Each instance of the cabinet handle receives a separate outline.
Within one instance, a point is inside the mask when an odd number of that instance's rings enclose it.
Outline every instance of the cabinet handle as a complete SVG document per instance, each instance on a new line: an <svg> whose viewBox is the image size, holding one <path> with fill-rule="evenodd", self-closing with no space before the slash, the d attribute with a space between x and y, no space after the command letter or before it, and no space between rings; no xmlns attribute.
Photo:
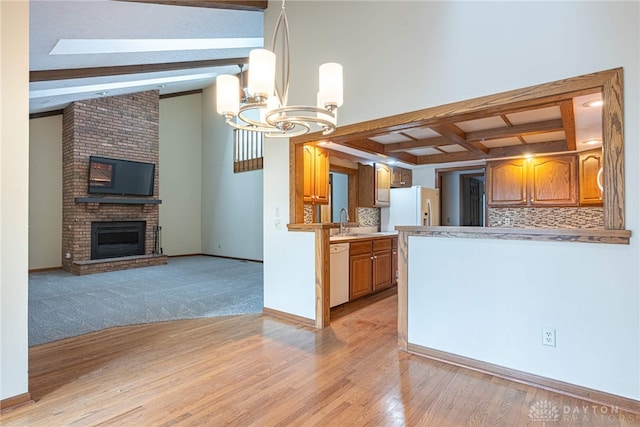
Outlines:
<svg viewBox="0 0 640 427"><path fill-rule="evenodd" d="M370 259L373 260L374 258L375 257L371 256Z"/></svg>

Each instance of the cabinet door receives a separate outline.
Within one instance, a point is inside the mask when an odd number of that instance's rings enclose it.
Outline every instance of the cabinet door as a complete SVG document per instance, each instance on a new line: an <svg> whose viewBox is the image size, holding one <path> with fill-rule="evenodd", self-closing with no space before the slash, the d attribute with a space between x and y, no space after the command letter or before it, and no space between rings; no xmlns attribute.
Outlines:
<svg viewBox="0 0 640 427"><path fill-rule="evenodd" d="M391 167L391 182L390 184L391 188L395 188L412 187L412 170L400 167Z"/></svg>
<svg viewBox="0 0 640 427"><path fill-rule="evenodd" d="M573 155L569 156L563 156L532 159L530 167L530 204L535 205L560 206L577 206L578 202L576 157Z"/></svg>
<svg viewBox="0 0 640 427"><path fill-rule="evenodd" d="M372 270L373 258L371 253L366 254L352 255L350 257L350 288L350 301L372 293Z"/></svg>
<svg viewBox="0 0 640 427"><path fill-rule="evenodd" d="M327 151L311 145L305 145L303 149L303 172L304 176L303 197L304 203L319 204L329 204L329 167L330 169L329 155Z"/></svg>
<svg viewBox="0 0 640 427"><path fill-rule="evenodd" d="M391 174L389 167L383 164L376 164L375 167L374 183L375 195L375 207L382 207L389 206L390 202Z"/></svg>
<svg viewBox="0 0 640 427"><path fill-rule="evenodd" d="M329 204L329 182L330 164L328 152L318 147L315 147L314 177L315 179L315 204Z"/></svg>
<svg viewBox="0 0 640 427"><path fill-rule="evenodd" d="M391 286L392 282L392 262L391 249L381 251L377 251L373 253L373 291L377 291Z"/></svg>
<svg viewBox="0 0 640 427"><path fill-rule="evenodd" d="M401 181L402 187L411 187L412 185L412 170L402 168L402 179Z"/></svg>
<svg viewBox="0 0 640 427"><path fill-rule="evenodd" d="M601 150L595 150L582 153L579 158L579 180L580 202L581 205L603 205L602 193L597 183L598 173L603 164L602 159L602 154Z"/></svg>
<svg viewBox="0 0 640 427"><path fill-rule="evenodd" d="M314 176L314 165L315 151L313 146L307 146L306 144L303 148L303 172L304 176L303 197L304 203L313 203L314 201L315 190L314 187L315 183Z"/></svg>
<svg viewBox="0 0 640 427"><path fill-rule="evenodd" d="M528 204L526 195L527 185L527 167L526 160L522 159L509 160L487 163L487 186L488 204L493 206L508 205L524 205Z"/></svg>

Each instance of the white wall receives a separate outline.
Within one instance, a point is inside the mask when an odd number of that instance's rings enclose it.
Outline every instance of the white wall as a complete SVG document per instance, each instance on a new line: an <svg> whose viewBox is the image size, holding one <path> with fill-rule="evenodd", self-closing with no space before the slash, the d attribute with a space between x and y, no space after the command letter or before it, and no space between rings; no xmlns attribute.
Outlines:
<svg viewBox="0 0 640 427"><path fill-rule="evenodd" d="M28 333L27 329L28 257L29 125L28 121L29 21L29 3L20 1L1 1L0 7L0 239L0 400L28 393Z"/></svg>
<svg viewBox="0 0 640 427"><path fill-rule="evenodd" d="M345 102L339 113L339 125L405 112L624 66L625 102L626 211L627 227L636 233L640 222L638 197L640 176L637 166L640 151L635 141L639 141L640 43L638 2L459 2L347 1L341 2L291 1L286 3L290 27L292 56L290 104L314 103L317 86L317 66L326 61L338 61L344 66ZM445 325L454 314L461 323L490 327L498 323L508 324L485 349L479 350L476 341L460 342L454 337L428 342L414 335L417 344L453 349L460 354L472 354L488 362L521 367L535 373L640 400L640 298L639 249L637 237L632 237L630 246L552 243L543 245L530 242L476 241L473 247L488 255L493 251L499 256L521 252L527 257L539 255L534 268L544 274L544 290L559 289L567 304L554 303L554 318L542 314L538 305L522 298L532 292L533 278L521 283L515 269L477 268L474 281L495 296L491 305L483 304L469 312L448 301L445 294L430 295L430 303L446 306L452 311L424 319L411 317L413 322ZM534 364L514 346L527 338L533 325L540 326L543 321L557 322L558 341L572 346L547 353L544 365ZM411 254L432 262L424 262L451 292L465 292L470 277L458 256L445 263L443 257L429 258L433 247L417 246ZM585 332L616 324L604 342L609 351L598 351L598 366L607 365L606 377L580 362L600 343L585 338ZM265 302L275 279L301 274L309 266L290 263L273 259L275 271L265 274ZM469 241L452 239L446 242L436 241L431 246L443 247L443 253L466 253ZM265 14L265 40L269 39L279 9L273 1ZM265 233L265 252L282 245L288 234ZM501 309L497 320L494 307L518 307L518 318L532 321L512 324L509 310ZM274 204L288 205L288 194L279 194L265 206L265 217ZM621 303L626 322L619 321L619 304L601 304L600 294L610 303L612 291ZM579 273L577 281L568 271L598 265L598 274ZM265 162L265 177L286 164L282 162ZM428 182L429 167L415 175ZM498 350L510 352L510 359L497 358ZM579 327L564 324L573 318L581 319ZM580 305L571 304L571 295L580 296ZM313 287L312 279L298 285ZM505 289L521 289L517 292L496 292ZM538 332L532 345L540 346ZM613 280L605 278L609 271Z"/></svg>
<svg viewBox="0 0 640 427"><path fill-rule="evenodd" d="M62 114L47 117L29 120L29 266L30 270L61 267L62 229Z"/></svg>
<svg viewBox="0 0 640 427"><path fill-rule="evenodd" d="M286 226L289 216L289 145L287 140L273 138L265 146L264 190L267 196L264 201L264 307L315 320L315 234L308 232L287 232ZM276 228L276 218L280 219L283 225L281 229Z"/></svg>
<svg viewBox="0 0 640 427"><path fill-rule="evenodd" d="M162 202L159 213L162 230L162 248L166 255L202 254L201 223L202 205L201 201L202 191L202 113L202 94L193 94L162 99L159 108L159 126L160 164L159 168L160 198Z"/></svg>
<svg viewBox="0 0 640 427"><path fill-rule="evenodd" d="M203 117L202 176L202 251L207 254L255 260L263 260L263 170L238 173L233 173L233 136L232 129L224 123L223 118L217 114L215 106L215 87L211 86L204 91L202 113Z"/></svg>

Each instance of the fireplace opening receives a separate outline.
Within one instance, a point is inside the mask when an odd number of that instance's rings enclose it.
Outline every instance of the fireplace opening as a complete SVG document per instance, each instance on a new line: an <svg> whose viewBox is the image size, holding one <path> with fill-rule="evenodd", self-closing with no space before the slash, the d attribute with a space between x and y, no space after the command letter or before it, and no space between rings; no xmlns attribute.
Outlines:
<svg viewBox="0 0 640 427"><path fill-rule="evenodd" d="M139 255L144 255L145 251L145 237L146 221L126 221L124 222L92 222L91 247L91 259L99 259Z"/></svg>

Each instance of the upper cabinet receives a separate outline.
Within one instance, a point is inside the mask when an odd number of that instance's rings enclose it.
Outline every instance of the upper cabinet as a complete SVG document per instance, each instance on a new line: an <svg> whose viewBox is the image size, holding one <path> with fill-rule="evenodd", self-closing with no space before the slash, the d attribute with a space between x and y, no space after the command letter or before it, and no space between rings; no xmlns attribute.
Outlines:
<svg viewBox="0 0 640 427"><path fill-rule="evenodd" d="M409 187L413 186L412 185L412 170L400 167L391 167L391 188Z"/></svg>
<svg viewBox="0 0 640 427"><path fill-rule="evenodd" d="M598 180L602 180L602 174L601 169L603 165L602 150L598 149L581 153L579 157L579 170L580 192L580 205L603 205L603 193L598 184Z"/></svg>
<svg viewBox="0 0 640 427"><path fill-rule="evenodd" d="M487 162L488 206L578 206L578 188L577 163L575 155L559 155L554 156L525 159L516 159L491 162Z"/></svg>
<svg viewBox="0 0 640 427"><path fill-rule="evenodd" d="M303 150L304 196L304 204L329 204L329 170L330 166L329 155L327 151L319 147L311 145L304 145Z"/></svg>
<svg viewBox="0 0 640 427"><path fill-rule="evenodd" d="M390 202L391 174L390 168L386 165L377 163L372 166L370 165L359 164L358 175L358 182L359 186L358 197L360 207L384 207L389 206Z"/></svg>

